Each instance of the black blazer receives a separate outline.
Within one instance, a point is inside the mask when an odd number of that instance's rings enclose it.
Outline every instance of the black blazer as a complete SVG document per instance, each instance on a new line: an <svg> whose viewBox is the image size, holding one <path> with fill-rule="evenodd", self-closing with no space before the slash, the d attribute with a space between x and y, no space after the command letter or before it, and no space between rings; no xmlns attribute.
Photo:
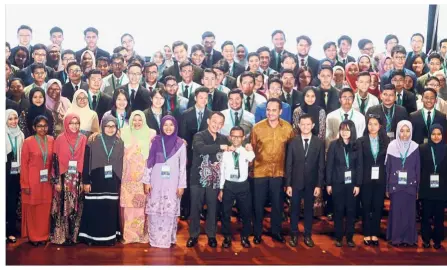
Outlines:
<svg viewBox="0 0 447 270"><path fill-rule="evenodd" d="M407 90L403 90L404 92L402 103L402 106L406 109L408 114L412 114L411 113L416 111L417 110L416 99L416 95L411 92ZM397 97L396 99L396 105L397 103Z"/></svg>
<svg viewBox="0 0 447 270"><path fill-rule="evenodd" d="M226 94L215 89L213 97L212 107L212 111L222 111L228 108L228 99ZM195 104L195 97L194 95L190 95L189 101L188 104L188 108L193 107Z"/></svg>
<svg viewBox="0 0 447 270"><path fill-rule="evenodd" d="M150 107L145 110L144 109L144 113L146 118L147 125L150 126L148 127L155 130L157 135L160 135L160 125L159 127L158 122L155 117ZM167 115L171 115L172 114L164 109L162 109L162 114L161 118L162 118Z"/></svg>
<svg viewBox="0 0 447 270"><path fill-rule="evenodd" d="M307 66L312 70L312 78L313 78L317 77L318 73L319 61L311 56L309 54L307 62ZM301 67L301 63L298 63L297 64L298 69L299 68ZM299 59L297 54L297 59ZM299 60L297 61L299 62Z"/></svg>
<svg viewBox="0 0 447 270"><path fill-rule="evenodd" d="M101 123L102 118L105 112L111 110L112 106L112 97L104 93L100 93L100 97L98 102L96 108L90 108L92 109L97 113L98 117L99 123Z"/></svg>
<svg viewBox="0 0 447 270"><path fill-rule="evenodd" d="M344 64L341 60L340 58L339 60L338 52L336 58L336 63L335 65L343 67L343 69L345 69L345 65L351 62L356 62L356 59L353 57L349 55L347 57L347 62Z"/></svg>
<svg viewBox="0 0 447 270"><path fill-rule="evenodd" d="M6 98L6 110L8 109L12 109L16 111L19 116L20 116L21 113L19 105L15 102L8 98Z"/></svg>
<svg viewBox="0 0 447 270"><path fill-rule="evenodd" d="M282 70L281 63L282 57L286 54L288 54L293 55L293 54L286 50L283 50L282 54L281 52L281 59L279 59L278 64L277 66L276 63L276 52L274 48L270 51L270 63L269 67L273 69L278 72L279 72Z"/></svg>
<svg viewBox="0 0 447 270"><path fill-rule="evenodd" d="M182 81L182 78L179 72L179 63L178 61L174 61L174 64L170 67L166 69L163 71L163 75L160 81L164 81L165 77L169 75L171 75L175 77L177 82L178 83ZM192 67L193 69L194 74L193 77L193 81L199 84L201 84L201 80L203 76L203 70L200 68L193 65Z"/></svg>
<svg viewBox="0 0 447 270"><path fill-rule="evenodd" d="M135 100L133 104L131 104L131 111L139 110L143 111L151 107L151 100L149 91L145 88L143 86L139 85L138 89L135 95ZM127 92L129 91L129 85L127 84L125 85L120 87L117 89L122 89Z"/></svg>
<svg viewBox="0 0 447 270"><path fill-rule="evenodd" d="M16 77L21 78L25 84L25 86L29 86L29 85L33 84L34 80L32 76L31 67L32 66L29 66L17 72ZM45 80L47 83L50 79L54 78L54 73L55 73L54 69L48 66L45 66L45 68L47 75Z"/></svg>
<svg viewBox="0 0 447 270"><path fill-rule="evenodd" d="M226 75L226 79L225 83L224 87L225 86L231 90L235 89L236 87L237 89L237 78L236 80L237 76L236 78L228 75Z"/></svg>
<svg viewBox="0 0 447 270"><path fill-rule="evenodd" d="M339 91L335 88L331 86L332 87L328 90L321 89L319 86L316 90L316 101L318 105L319 106L325 110L327 116L330 112L331 112L340 108L341 106L339 99ZM325 100L324 100L326 90L328 93L328 98L327 105L325 104Z"/></svg>
<svg viewBox="0 0 447 270"><path fill-rule="evenodd" d="M61 92L61 94L64 98L65 97L71 101L73 100L73 97L76 90L73 87L72 83L71 82L67 82L69 83L63 84ZM86 91L88 91L89 87L87 83L82 81L80 83L80 89L82 89Z"/></svg>
<svg viewBox="0 0 447 270"><path fill-rule="evenodd" d="M66 80L68 79L68 74L64 71L66 70L61 70L63 71L55 71L54 74L54 78L58 79L60 81L62 85L64 85Z"/></svg>
<svg viewBox="0 0 447 270"><path fill-rule="evenodd" d="M430 175L434 173L434 167L433 163L431 150L428 144L422 144L419 149L421 164L421 175L419 187L419 199L426 199L435 200L446 201L447 187L447 156L442 161L437 167L437 172L439 175L440 184L439 182L439 188L430 188ZM443 146L447 148L447 144Z"/></svg>
<svg viewBox="0 0 447 270"><path fill-rule="evenodd" d="M290 104L292 115L293 113L293 111L304 102L304 98L303 93L295 90L290 91L292 92L291 105L289 102L289 106ZM280 100L283 102L287 103L284 93L282 93L280 97Z"/></svg>
<svg viewBox="0 0 447 270"><path fill-rule="evenodd" d="M401 106L395 104L394 109L394 116L392 120L391 127L391 131L395 133L397 127L397 123L403 120L408 120L408 114L405 108ZM369 108L365 116L367 116L370 114L380 115L381 119L383 119L384 128L386 127L387 121L386 117L385 116L384 108L381 103L380 105L376 105Z"/></svg>
<svg viewBox="0 0 447 270"><path fill-rule="evenodd" d="M286 186L291 186L295 189L302 190L306 187L313 189L316 187L320 187L324 184L325 168L325 147L323 142L316 136L312 135L309 146L307 157L305 155L301 134L299 135L289 142L287 150L286 167L286 178L285 180Z"/></svg>
<svg viewBox="0 0 447 270"><path fill-rule="evenodd" d="M213 49L212 60L212 64L211 66L208 66L208 63L206 61L206 56L202 64L202 66L206 67L207 68L212 68L212 65L213 65L219 61L219 60L223 58L222 54L220 54L222 53Z"/></svg>
<svg viewBox="0 0 447 270"><path fill-rule="evenodd" d="M381 183L382 184L386 184L385 169L386 171L385 160L388 146L390 139L385 135L385 141L381 142L379 137L379 151L376 162L374 160L371 149L371 142L368 134L358 139L359 144L362 149L363 173L362 184L367 184L373 182ZM371 171L373 166L379 166L379 180L371 180Z"/></svg>
<svg viewBox="0 0 447 270"><path fill-rule="evenodd" d="M335 184L344 184L344 174L346 170L346 165L344 153L344 149L343 142L337 139L330 143L328 152L327 156L326 177L326 182L327 186L331 186ZM349 153L349 160L350 166L349 170L351 171L352 183L354 186L359 187L362 185L363 171L362 148L357 140L352 147L353 148Z"/></svg>
<svg viewBox="0 0 447 270"><path fill-rule="evenodd" d="M410 121L413 125L413 129L412 140L419 144L423 144L424 142L424 138L429 138L429 132L426 126L422 113L422 109L417 111L410 114ZM436 124L435 123L439 124L443 127L444 131L443 138L447 138L446 137L447 125L446 115L438 110L434 110L435 115L432 124ZM446 141L445 139L443 140Z"/></svg>
<svg viewBox="0 0 447 270"><path fill-rule="evenodd" d="M96 51L93 52L95 56L95 59L98 59L100 57L105 57L109 59L110 59L110 54L106 51L99 48L97 48ZM81 63L81 56L84 51L88 50L88 48L86 47L76 52L76 57L77 63Z"/></svg>
<svg viewBox="0 0 447 270"><path fill-rule="evenodd" d="M238 63L234 62L233 63L233 72L231 76L230 74L228 75L234 78L236 78L240 75L245 71L245 67ZM231 88L230 89L231 91Z"/></svg>

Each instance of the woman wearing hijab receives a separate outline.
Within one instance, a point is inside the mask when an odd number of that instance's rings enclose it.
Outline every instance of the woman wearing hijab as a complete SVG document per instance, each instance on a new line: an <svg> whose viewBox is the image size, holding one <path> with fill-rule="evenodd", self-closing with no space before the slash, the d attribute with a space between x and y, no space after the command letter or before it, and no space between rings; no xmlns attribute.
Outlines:
<svg viewBox="0 0 447 270"><path fill-rule="evenodd" d="M88 77L88 75L91 70L96 69L96 61L95 56L93 52L89 50L85 50L82 54L81 57L81 63L80 63L83 74L82 79L85 82Z"/></svg>
<svg viewBox="0 0 447 270"><path fill-rule="evenodd" d="M433 241L433 246L436 250L441 248L441 242L444 238L444 212L447 190L447 146L444 142L444 130L442 126L438 124L433 124L430 128L430 136L427 144L421 145L419 149L421 162L421 181L420 185L419 198L422 202L422 210L421 233L424 248L429 248L431 238ZM430 220L433 220L434 229L432 229Z"/></svg>
<svg viewBox="0 0 447 270"><path fill-rule="evenodd" d="M99 123L97 114L95 111L91 110L88 104L88 95L86 91L82 89L78 89L74 94L72 103L70 108L66 111L66 115L71 114L69 113L74 113L79 116L80 120L80 132L88 137L93 133L99 132Z"/></svg>
<svg viewBox="0 0 447 270"><path fill-rule="evenodd" d="M120 233L119 218L119 192L123 169L124 143L117 135L118 131L118 126L117 119L110 115L104 117L101 124L101 134L94 141L90 141L85 149L84 164L82 178L85 191L83 212L79 234L80 241L87 243L89 246L93 244L100 245L115 245L117 237Z"/></svg>
<svg viewBox="0 0 447 270"><path fill-rule="evenodd" d="M7 98L13 101L18 106L18 110L19 122L18 124L20 129L23 133L26 139L29 135L29 133L26 120L26 116L28 112L30 105L30 101L29 103L28 97L25 96L24 91L25 86L23 81L19 78L12 78L9 82L8 92L6 94Z"/></svg>
<svg viewBox="0 0 447 270"><path fill-rule="evenodd" d="M414 95L419 96L418 99L421 99L420 94L416 91L417 77L412 74L405 74L404 83L404 89L409 91L413 93Z"/></svg>
<svg viewBox="0 0 447 270"><path fill-rule="evenodd" d="M368 71L366 72L371 72L373 71L372 66L372 62L370 56L366 54L362 54L362 55L358 57L357 63L358 63L359 72Z"/></svg>
<svg viewBox="0 0 447 270"><path fill-rule="evenodd" d="M55 244L62 244L71 245L77 242L77 240L82 212L82 205L81 194L82 190L81 179L84 163L84 154L87 141L86 136L80 133L80 117L73 113L66 116L64 120L64 131L55 141L54 145L53 168L53 183L54 187L53 194L53 199L51 211L51 228L50 241Z"/></svg>
<svg viewBox="0 0 447 270"><path fill-rule="evenodd" d="M60 81L56 79L52 79L47 82L46 103L46 107L52 114L54 122L54 134L56 138L62 132L64 128L63 120L67 111L71 105L70 101L66 98L61 96L62 85Z"/></svg>
<svg viewBox="0 0 447 270"><path fill-rule="evenodd" d="M370 245L379 246L378 237L380 233L380 226L384 201L386 185L385 167L384 163L389 140L383 125L383 121L379 115L368 115L366 123L368 125L363 137L359 138L359 143L362 148L363 176L361 199L363 211L363 226L364 244L368 246Z"/></svg>
<svg viewBox="0 0 447 270"><path fill-rule="evenodd" d="M380 86L380 80L378 74L379 73L374 72L370 72L371 79L371 83L368 92L373 95L377 97L378 98L380 98L380 93L381 93L379 88Z"/></svg>
<svg viewBox="0 0 447 270"><path fill-rule="evenodd" d="M333 79L331 83L332 86L340 90L349 86L346 81L346 79L345 70L340 66L334 66L333 69Z"/></svg>
<svg viewBox="0 0 447 270"><path fill-rule="evenodd" d="M379 70L379 74L381 78L385 73L393 68L393 65L391 56L388 56L384 57L380 60L378 68Z"/></svg>
<svg viewBox="0 0 447 270"><path fill-rule="evenodd" d="M166 69L173 65L174 63L173 59L172 58L172 51L170 46L169 45L165 45L163 49L163 54L165 61L165 67Z"/></svg>
<svg viewBox="0 0 447 270"><path fill-rule="evenodd" d="M359 72L359 68L356 62L351 62L347 64L345 68L346 79L347 83L349 86L354 92L355 94L357 91L356 82Z"/></svg>
<svg viewBox="0 0 447 270"><path fill-rule="evenodd" d="M387 239L395 246L400 246L417 245L416 213L416 202L420 179L420 158L418 144L411 140L413 129L411 122L402 119L397 125L398 136L388 145L386 161L387 188L386 189L387 195L390 199L390 208L388 220L387 235Z"/></svg>
<svg viewBox="0 0 447 270"><path fill-rule="evenodd" d="M103 117L106 116L111 115L117 119L118 123L118 127L120 130L125 127L129 126L129 119L131 112L131 108L130 99L128 93L128 92L123 89L116 89L113 94L112 101L112 109L106 112L105 112Z"/></svg>
<svg viewBox="0 0 447 270"><path fill-rule="evenodd" d="M236 48L236 54L235 61L244 67L246 67L248 64L247 55L248 57L248 49L243 44L239 44Z"/></svg>
<svg viewBox="0 0 447 270"><path fill-rule="evenodd" d="M150 245L154 247L167 248L176 243L177 219L180 214L180 201L186 186L186 148L182 139L177 136L178 132L178 124L173 116L164 116L161 122L162 129L161 134L155 137L150 148L149 158L147 162L147 168L143 177L144 190L147 195L146 211L149 221L149 235Z"/></svg>
<svg viewBox="0 0 447 270"><path fill-rule="evenodd" d="M129 125L121 130L121 138L124 143L123 174L121 186L120 200L121 212L121 220L124 243L148 243L149 239L148 226L145 212L146 198L142 181L148 158L152 140L156 135L156 131L147 127L146 120L144 113L139 110L135 110L131 115L129 119Z"/></svg>
<svg viewBox="0 0 447 270"><path fill-rule="evenodd" d="M35 135L36 131L34 128L34 119L40 115L45 116L48 122L48 129L47 131L48 135L53 136L54 134L53 116L50 110L46 109L46 93L41 87L36 87L30 90L29 96L30 106L28 112L26 116L26 123L28 130L28 134Z"/></svg>
<svg viewBox="0 0 447 270"><path fill-rule="evenodd" d="M45 245L49 237L50 221L50 214L52 194L52 188L50 180L53 154L53 137L48 135L49 125L48 119L44 115L39 115L34 119L33 126L36 135L26 138L23 144L21 155L21 167L20 180L22 203L22 225L21 227L22 237L28 237L30 243L36 247L40 244Z"/></svg>
<svg viewBox="0 0 447 270"><path fill-rule="evenodd" d="M157 65L158 73L157 81L160 81L163 75L163 71L164 71L166 67L165 62L166 64L165 56L164 52L163 52L159 50L154 53L152 57L153 60L152 61Z"/></svg>
<svg viewBox="0 0 447 270"><path fill-rule="evenodd" d="M53 43L47 47L48 54L46 60L47 60L45 64L50 67L54 69L55 72L60 72L64 70L64 66L62 64L61 53L61 49L59 45Z"/></svg>
<svg viewBox="0 0 447 270"><path fill-rule="evenodd" d="M22 146L25 139L23 132L19 129L18 123L19 119L18 114L15 110L9 109L5 111L6 121L6 157L6 235L8 243L16 243L16 238L17 232L16 228L17 214L17 210L20 188L20 170Z"/></svg>

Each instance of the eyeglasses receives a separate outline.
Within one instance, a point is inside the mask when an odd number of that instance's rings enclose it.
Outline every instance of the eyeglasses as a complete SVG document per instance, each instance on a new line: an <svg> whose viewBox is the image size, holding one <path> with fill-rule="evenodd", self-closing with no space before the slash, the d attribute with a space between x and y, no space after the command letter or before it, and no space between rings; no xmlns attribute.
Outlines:
<svg viewBox="0 0 447 270"><path fill-rule="evenodd" d="M406 59L406 56L395 56L392 58L402 61Z"/></svg>
<svg viewBox="0 0 447 270"><path fill-rule="evenodd" d="M438 84L427 84L427 87L433 88L437 88L441 86Z"/></svg>
<svg viewBox="0 0 447 270"><path fill-rule="evenodd" d="M77 97L76 100L79 101L83 101L89 99L86 97Z"/></svg>
<svg viewBox="0 0 447 270"><path fill-rule="evenodd" d="M79 69L75 69L77 70L69 70L69 73L74 73L72 74L81 73L81 70Z"/></svg>
<svg viewBox="0 0 447 270"><path fill-rule="evenodd" d="M353 97L341 97L342 100L348 101L352 101L353 99Z"/></svg>

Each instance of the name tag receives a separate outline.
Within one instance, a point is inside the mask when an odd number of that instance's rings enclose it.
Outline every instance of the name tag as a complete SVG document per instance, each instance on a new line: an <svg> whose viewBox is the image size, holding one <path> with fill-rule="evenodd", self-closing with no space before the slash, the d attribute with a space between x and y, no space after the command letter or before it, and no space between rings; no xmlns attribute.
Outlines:
<svg viewBox="0 0 447 270"><path fill-rule="evenodd" d="M11 162L11 175L15 175L20 173L20 168L18 162Z"/></svg>
<svg viewBox="0 0 447 270"><path fill-rule="evenodd" d="M113 172L112 165L106 165L104 168L104 173L105 179L109 179L113 177Z"/></svg>
<svg viewBox="0 0 447 270"><path fill-rule="evenodd" d="M428 143L428 138L424 138L423 142L424 144Z"/></svg>
<svg viewBox="0 0 447 270"><path fill-rule="evenodd" d="M437 174L434 174L430 175L430 188L439 188L439 175Z"/></svg>
<svg viewBox="0 0 447 270"><path fill-rule="evenodd" d="M45 170L40 170L40 181L41 183L48 182L48 169L43 169Z"/></svg>
<svg viewBox="0 0 447 270"><path fill-rule="evenodd" d="M405 171L399 171L398 174L398 184L401 185L407 185L407 172Z"/></svg>
<svg viewBox="0 0 447 270"><path fill-rule="evenodd" d="M239 179L239 177L238 170L233 170L230 174L230 180L233 181L238 181Z"/></svg>
<svg viewBox="0 0 447 270"><path fill-rule="evenodd" d="M387 132L387 136L391 139L394 139L395 134L394 136L394 134L396 133L392 132Z"/></svg>
<svg viewBox="0 0 447 270"><path fill-rule="evenodd" d="M76 174L77 172L77 161L69 161L68 169L68 173L71 174Z"/></svg>
<svg viewBox="0 0 447 270"><path fill-rule="evenodd" d="M371 169L371 179L374 180L378 180L379 178L380 167L376 166L373 166Z"/></svg>
<svg viewBox="0 0 447 270"><path fill-rule="evenodd" d="M170 177L170 166L166 165L163 165L161 169L161 177L164 179L169 179Z"/></svg>
<svg viewBox="0 0 447 270"><path fill-rule="evenodd" d="M352 182L352 172L350 171L345 171L344 176L345 180L345 184L351 184Z"/></svg>

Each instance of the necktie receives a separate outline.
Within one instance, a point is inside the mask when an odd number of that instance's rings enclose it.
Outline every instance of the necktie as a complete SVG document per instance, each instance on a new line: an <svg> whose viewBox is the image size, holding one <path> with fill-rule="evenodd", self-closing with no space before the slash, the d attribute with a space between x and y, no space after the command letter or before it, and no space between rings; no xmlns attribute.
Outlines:
<svg viewBox="0 0 447 270"><path fill-rule="evenodd" d="M183 96L187 98L189 98L189 91L188 90L189 86L187 85L184 86Z"/></svg>
<svg viewBox="0 0 447 270"><path fill-rule="evenodd" d="M360 112L363 114L365 114L365 111L366 99L363 99L362 97L360 107Z"/></svg>
<svg viewBox="0 0 447 270"><path fill-rule="evenodd" d="M276 70L279 71L280 69L281 57L281 53L277 53L276 66Z"/></svg>
<svg viewBox="0 0 447 270"><path fill-rule="evenodd" d="M288 104L291 105L292 105L292 102L290 93L287 93L286 98Z"/></svg>
<svg viewBox="0 0 447 270"><path fill-rule="evenodd" d="M149 87L149 91L152 92L153 91L153 87Z"/></svg>
<svg viewBox="0 0 447 270"><path fill-rule="evenodd" d="M208 100L207 107L211 110L212 110L213 96L211 93L208 95Z"/></svg>
<svg viewBox="0 0 447 270"><path fill-rule="evenodd" d="M307 157L307 156L309 145L308 143L309 139L304 139L305 143L304 149L305 157Z"/></svg>
<svg viewBox="0 0 447 270"><path fill-rule="evenodd" d="M247 96L246 99L245 106L245 110L250 111L251 111L250 108L250 96Z"/></svg>
<svg viewBox="0 0 447 270"><path fill-rule="evenodd" d="M343 59L343 64L345 67L346 63L346 59Z"/></svg>
<svg viewBox="0 0 447 270"><path fill-rule="evenodd" d="M233 73L234 63L230 66L229 71L229 75L232 76L233 76Z"/></svg>
<svg viewBox="0 0 447 270"><path fill-rule="evenodd" d="M238 116L238 112L236 112L234 113L235 121L235 126L239 126L240 124L240 120Z"/></svg>
<svg viewBox="0 0 447 270"><path fill-rule="evenodd" d="M345 118L344 120L348 120L348 114L346 113L344 114Z"/></svg>
<svg viewBox="0 0 447 270"><path fill-rule="evenodd" d="M198 130L200 130L200 128L203 116L203 112L200 111L198 114L199 114L198 125Z"/></svg>
<svg viewBox="0 0 447 270"><path fill-rule="evenodd" d="M428 111L427 115L426 124L427 122L426 126L427 124L427 130L429 130L431 126L432 122L431 124L431 111Z"/></svg>
<svg viewBox="0 0 447 270"><path fill-rule="evenodd" d="M212 66L212 60L211 55L212 54L208 53L207 52L206 57L207 66L210 67Z"/></svg>
<svg viewBox="0 0 447 270"><path fill-rule="evenodd" d="M300 67L304 67L305 65L304 59L301 59Z"/></svg>
<svg viewBox="0 0 447 270"><path fill-rule="evenodd" d="M267 71L265 69L263 72L264 75L267 75Z"/></svg>
<svg viewBox="0 0 447 270"><path fill-rule="evenodd" d="M77 84L75 87L76 92L78 89L79 91L79 86Z"/></svg>
<svg viewBox="0 0 447 270"><path fill-rule="evenodd" d="M170 106L171 112L174 112L176 108L175 109L175 104L176 96L174 96L172 97L171 95L170 100Z"/></svg>
<svg viewBox="0 0 447 270"><path fill-rule="evenodd" d="M325 94L324 101L326 106L328 102L328 92L327 91L323 94Z"/></svg>
<svg viewBox="0 0 447 270"><path fill-rule="evenodd" d="M238 172L238 177L240 177L239 163L233 162L235 163L234 166L234 170L235 168ZM233 159L234 161L238 160L239 154L239 152L238 154L235 150L233 153Z"/></svg>
<svg viewBox="0 0 447 270"><path fill-rule="evenodd" d="M92 106L91 110L92 108L92 110L96 110L97 104L97 98L95 94L93 97Z"/></svg>
<svg viewBox="0 0 447 270"><path fill-rule="evenodd" d="M131 105L133 105L135 100L135 89L131 89L131 96L130 97L131 101Z"/></svg>
<svg viewBox="0 0 447 270"><path fill-rule="evenodd" d="M402 101L401 94L398 94L398 98L397 103L398 105L402 105Z"/></svg>

